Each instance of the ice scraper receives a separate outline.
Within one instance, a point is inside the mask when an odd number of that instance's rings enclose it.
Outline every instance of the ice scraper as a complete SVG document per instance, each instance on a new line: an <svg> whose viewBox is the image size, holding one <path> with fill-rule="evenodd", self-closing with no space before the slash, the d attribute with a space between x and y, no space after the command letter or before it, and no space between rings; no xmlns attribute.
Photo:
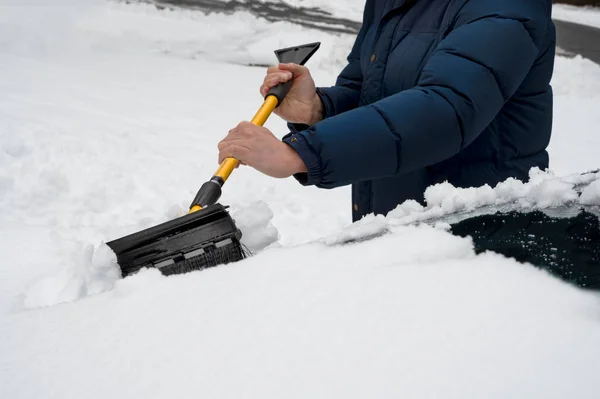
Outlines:
<svg viewBox="0 0 600 399"><path fill-rule="evenodd" d="M248 253L240 242L242 234L227 211L227 207L217 203L220 197L222 187L238 164L238 159L227 158L221 164L211 179L202 185L190 206L188 214L164 223L106 243L116 254L123 277L133 274L143 268L157 268L165 275L178 274L237 261L247 257ZM291 81L274 86L266 95L263 103L251 121L255 125L262 126L276 107L283 101L291 86ZM319 48L321 43L317 42L275 50L275 55L280 63L293 63L304 65Z"/></svg>

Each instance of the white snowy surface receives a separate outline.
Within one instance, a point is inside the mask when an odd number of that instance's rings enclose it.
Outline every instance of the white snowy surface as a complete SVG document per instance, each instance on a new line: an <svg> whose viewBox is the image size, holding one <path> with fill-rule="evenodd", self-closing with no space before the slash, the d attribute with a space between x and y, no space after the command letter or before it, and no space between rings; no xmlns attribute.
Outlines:
<svg viewBox="0 0 600 399"><path fill-rule="evenodd" d="M364 6L366 2L365 0L326 0L328 1L320 0L279 0L282 2L297 7L314 7L328 12L339 18L344 18L360 22L362 19Z"/></svg>
<svg viewBox="0 0 600 399"><path fill-rule="evenodd" d="M596 205L600 206L600 178L593 182L585 188L581 194L580 199L580 203L587 205Z"/></svg>
<svg viewBox="0 0 600 399"><path fill-rule="evenodd" d="M600 66L579 56L572 59L561 57L556 57L555 68L552 83L554 94L554 105L553 132L549 147L550 159L550 168L559 175L583 172L600 168L598 157L600 146L600 76Z"/></svg>
<svg viewBox="0 0 600 399"><path fill-rule="evenodd" d="M568 175L563 177L555 176L552 171L541 171L534 167L530 172L530 181L526 183L510 178L494 187L488 185L470 188L457 188L448 183L442 183L429 187L425 192L426 207L415 201L406 201L388 213L387 217L370 215L337 233L324 239L325 243L336 244L377 237L392 231L393 227L425 222L436 226L436 219L455 214L469 212L492 206L496 209L509 204L512 209L525 211L533 209L541 210L579 203L585 205L600 205L600 172ZM580 193L577 192L576 187L581 185L586 188ZM446 228L443 223L438 227Z"/></svg>
<svg viewBox="0 0 600 399"><path fill-rule="evenodd" d="M583 7L564 4L553 4L552 13L552 18L554 19L586 25L598 28L600 28L600 8L589 6Z"/></svg>
<svg viewBox="0 0 600 399"><path fill-rule="evenodd" d="M238 64L274 62L272 49L320 39L324 45L308 65L320 86L334 82L353 37L328 35L284 23L270 24L246 14L204 16L194 12L159 12L150 7L87 1L39 5L2 1L0 5L0 293L0 398L154 398L239 397L596 398L600 350L600 297L572 287L535 268L490 254L475 255L470 240L449 235L442 224L432 227L408 224L483 205L517 202L523 205L552 206L570 201L597 201L599 174L584 177L589 188L577 199L572 186L585 182L576 173L598 168L600 67L582 59L557 59L555 78L555 128L550 151L553 172L532 171L532 183L506 182L496 187L462 190L443 184L427 190L427 208L411 202L400 205L388 218L370 216L350 226L350 189L322 190L302 187L292 179L273 180L242 166L227 182L221 202L228 205L255 257L234 264L166 279L153 269L122 280L113 255L103 243L181 215L201 183L210 177L217 165L216 145L228 129L253 115L261 101L258 89L265 70ZM285 124L274 116L265 125L281 136L286 133Z"/></svg>

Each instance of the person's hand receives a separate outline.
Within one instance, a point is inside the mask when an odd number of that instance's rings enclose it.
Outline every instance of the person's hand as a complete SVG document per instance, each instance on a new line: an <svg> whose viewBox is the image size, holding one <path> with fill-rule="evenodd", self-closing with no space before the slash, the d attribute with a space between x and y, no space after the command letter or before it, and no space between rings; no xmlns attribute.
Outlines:
<svg viewBox="0 0 600 399"><path fill-rule="evenodd" d="M323 119L323 107L321 101L317 95L314 81L306 67L293 63L291 64L281 64L268 68L264 81L260 88L260 93L264 97L270 89L280 83L283 83L293 79L293 83L288 93L281 104L273 112L288 122L312 125Z"/></svg>
<svg viewBox="0 0 600 399"><path fill-rule="evenodd" d="M285 178L297 173L306 172L306 166L295 150L285 143L281 141L266 128L257 126L249 122L241 122L238 126L229 131L228 135L218 145L219 153L218 162L220 163L226 158L235 158L243 164L250 166L263 173L272 177L279 178Z"/></svg>

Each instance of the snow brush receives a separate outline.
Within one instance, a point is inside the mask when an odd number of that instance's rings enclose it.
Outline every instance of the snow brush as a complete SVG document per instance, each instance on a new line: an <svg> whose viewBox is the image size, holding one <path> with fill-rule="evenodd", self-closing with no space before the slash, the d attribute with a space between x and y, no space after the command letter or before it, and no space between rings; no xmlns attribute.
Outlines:
<svg viewBox="0 0 600 399"><path fill-rule="evenodd" d="M175 219L106 243L116 254L123 278L131 275L143 268L157 268L165 275L180 274L241 260L250 255L240 241L242 234L227 211L227 207L217 203L221 195L223 186L240 161L234 158L227 158L220 165L211 179L203 184L189 207L188 214ZM266 95L263 103L251 121L255 125L262 126L274 110L284 99L293 84L289 81L273 87ZM292 63L304 65L320 47L320 42L274 50L279 63Z"/></svg>

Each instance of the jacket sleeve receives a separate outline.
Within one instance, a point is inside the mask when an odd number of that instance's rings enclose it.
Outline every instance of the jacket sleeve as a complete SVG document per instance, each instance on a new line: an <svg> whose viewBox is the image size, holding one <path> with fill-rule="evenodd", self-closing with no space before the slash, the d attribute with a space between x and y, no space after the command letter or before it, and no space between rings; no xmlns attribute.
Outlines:
<svg viewBox="0 0 600 399"><path fill-rule="evenodd" d="M296 176L302 184L330 188L365 180L394 176L437 163L453 156L471 143L491 122L520 85L539 54L536 42L545 29L546 13L540 9L546 6L542 1L517 2L507 1L523 12L510 12L511 7L497 6L484 6L495 2L468 2L458 15L453 28L434 51L422 71L416 86L366 106L326 119L307 129L287 138L287 142L296 149L307 165L308 174ZM541 16L538 22L521 14L532 15Z"/></svg>

